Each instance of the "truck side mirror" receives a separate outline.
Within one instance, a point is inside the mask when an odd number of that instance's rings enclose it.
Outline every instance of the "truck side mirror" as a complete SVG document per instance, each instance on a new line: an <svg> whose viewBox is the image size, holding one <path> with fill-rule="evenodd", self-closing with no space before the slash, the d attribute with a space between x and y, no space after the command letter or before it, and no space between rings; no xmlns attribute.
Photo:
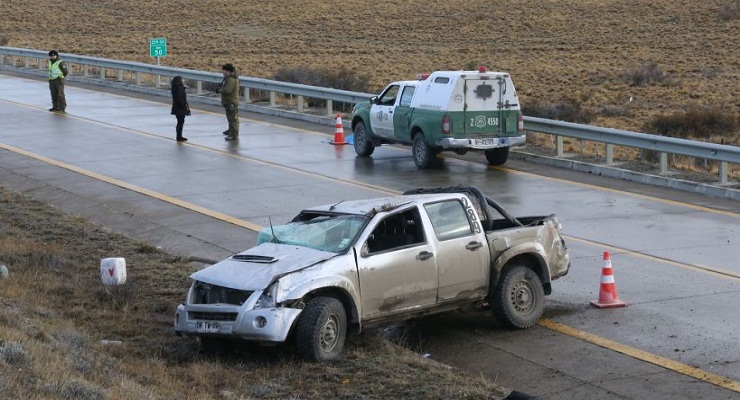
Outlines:
<svg viewBox="0 0 740 400"><path fill-rule="evenodd" d="M373 96L370 100L371 104L379 104L379 101L378 96Z"/></svg>

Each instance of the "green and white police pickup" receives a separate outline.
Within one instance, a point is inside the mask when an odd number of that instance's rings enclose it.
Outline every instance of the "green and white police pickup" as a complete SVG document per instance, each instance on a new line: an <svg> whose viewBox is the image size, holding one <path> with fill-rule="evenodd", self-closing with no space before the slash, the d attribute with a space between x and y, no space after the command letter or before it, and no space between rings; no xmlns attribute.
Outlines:
<svg viewBox="0 0 740 400"><path fill-rule="evenodd" d="M427 75L422 75L419 80L393 82L369 102L358 103L353 109L352 124L355 151L360 156L370 156L377 145L393 143L411 145L413 159L418 168L428 168L434 165L437 153L441 151L453 151L461 155L471 150L484 152L488 162L493 165L503 165L508 159L510 147L524 144L523 118L518 98L510 74L502 72L489 72L482 66L478 71L437 71Z"/></svg>

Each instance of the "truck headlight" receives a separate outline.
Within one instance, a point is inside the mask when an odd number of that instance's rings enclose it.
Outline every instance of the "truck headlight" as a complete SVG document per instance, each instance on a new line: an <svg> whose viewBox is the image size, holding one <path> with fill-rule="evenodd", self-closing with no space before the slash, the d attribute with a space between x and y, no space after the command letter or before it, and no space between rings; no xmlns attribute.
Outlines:
<svg viewBox="0 0 740 400"><path fill-rule="evenodd" d="M254 306L255 309L264 308L271 308L276 306L276 301L277 283L274 283L269 287L265 290L264 290Z"/></svg>

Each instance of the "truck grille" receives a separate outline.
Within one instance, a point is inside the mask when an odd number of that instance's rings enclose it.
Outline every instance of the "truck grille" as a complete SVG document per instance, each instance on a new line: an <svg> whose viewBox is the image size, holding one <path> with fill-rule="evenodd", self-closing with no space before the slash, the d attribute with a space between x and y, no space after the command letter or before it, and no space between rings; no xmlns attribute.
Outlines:
<svg viewBox="0 0 740 400"><path fill-rule="evenodd" d="M253 293L253 291L238 290L200 282L196 282L194 286L192 304L225 304L242 305Z"/></svg>
<svg viewBox="0 0 740 400"><path fill-rule="evenodd" d="M214 312L189 312L187 317L191 320L217 321L235 321L237 317L238 313Z"/></svg>

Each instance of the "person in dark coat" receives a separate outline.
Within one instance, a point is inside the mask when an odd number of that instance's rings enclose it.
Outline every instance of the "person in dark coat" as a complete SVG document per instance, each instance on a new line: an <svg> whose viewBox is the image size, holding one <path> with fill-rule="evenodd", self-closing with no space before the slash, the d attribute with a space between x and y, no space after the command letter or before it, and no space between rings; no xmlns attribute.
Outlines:
<svg viewBox="0 0 740 400"><path fill-rule="evenodd" d="M171 82L172 105L171 114L176 116L177 121L176 130L176 140L179 142L187 141L187 138L182 136L185 118L187 116L191 115L190 109L187 101L185 80L180 76L174 76Z"/></svg>

